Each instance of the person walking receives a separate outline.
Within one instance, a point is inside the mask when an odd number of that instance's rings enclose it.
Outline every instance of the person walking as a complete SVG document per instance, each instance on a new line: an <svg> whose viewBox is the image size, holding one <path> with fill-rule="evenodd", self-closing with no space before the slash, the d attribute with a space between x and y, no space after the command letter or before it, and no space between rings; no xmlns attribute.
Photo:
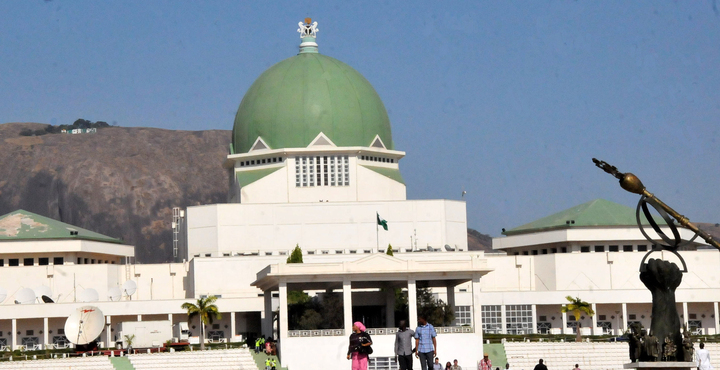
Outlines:
<svg viewBox="0 0 720 370"><path fill-rule="evenodd" d="M415 331L416 357L420 358L421 368L423 370L433 370L433 358L437 356L437 345L436 338L437 334L435 329L432 325L428 323L426 317L423 315L418 315L418 326Z"/></svg>
<svg viewBox="0 0 720 370"><path fill-rule="evenodd" d="M505 368L505 370L510 370L510 366L509 363L506 363Z"/></svg>
<svg viewBox="0 0 720 370"><path fill-rule="evenodd" d="M443 370L443 366L442 365L439 361L439 358L436 357L434 362L432 370Z"/></svg>
<svg viewBox="0 0 720 370"><path fill-rule="evenodd" d="M489 357L488 353L484 353L483 359L481 360L479 365L478 366L478 370L492 370L492 363Z"/></svg>
<svg viewBox="0 0 720 370"><path fill-rule="evenodd" d="M697 366L698 370L712 370L714 369L710 361L710 355L708 350L704 349L705 345L702 341L699 345L700 349L694 352L697 359Z"/></svg>
<svg viewBox="0 0 720 370"><path fill-rule="evenodd" d="M349 338L349 344L347 356L348 360L352 359L352 370L368 370L368 355L372 353L372 347L371 349L372 341L370 336L366 331L366 327L360 322L355 322L352 328L353 332Z"/></svg>
<svg viewBox="0 0 720 370"><path fill-rule="evenodd" d="M582 370L579 368L579 364L575 364L575 366L573 370Z"/></svg>
<svg viewBox="0 0 720 370"><path fill-rule="evenodd" d="M395 353L400 370L413 370L413 362L412 353L415 351L412 347L412 342L415 332L407 327L407 322L403 319L399 324L399 329L395 337Z"/></svg>
<svg viewBox="0 0 720 370"><path fill-rule="evenodd" d="M451 370L462 370L462 368L459 364L458 366L458 361L456 358L453 362L453 367L452 365Z"/></svg>
<svg viewBox="0 0 720 370"><path fill-rule="evenodd" d="M548 370L547 366L543 364L543 359L539 359L539 363L534 367L534 370Z"/></svg>

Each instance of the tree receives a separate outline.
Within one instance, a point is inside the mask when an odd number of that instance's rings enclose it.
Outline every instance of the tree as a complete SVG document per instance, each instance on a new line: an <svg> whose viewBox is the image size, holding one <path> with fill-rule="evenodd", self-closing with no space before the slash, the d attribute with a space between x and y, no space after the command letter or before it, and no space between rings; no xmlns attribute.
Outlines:
<svg viewBox="0 0 720 370"><path fill-rule="evenodd" d="M389 244L387 249L386 254L390 256L394 256L393 250L391 244Z"/></svg>
<svg viewBox="0 0 720 370"><path fill-rule="evenodd" d="M417 306L418 314L424 316L427 320L427 321L435 326L443 326L450 325L455 318L453 308L443 301L434 296L429 288L417 288Z"/></svg>
<svg viewBox="0 0 720 370"><path fill-rule="evenodd" d="M303 257L301 248L296 243L296 246L293 250L291 254L287 259L286 263L303 263Z"/></svg>
<svg viewBox="0 0 720 370"><path fill-rule="evenodd" d="M205 326L208 324L212 324L214 318L221 319L221 315L215 303L218 297L214 296L207 296L209 297L197 299L197 304L195 304L188 302L182 304L181 308L186 310L188 314L188 319L191 320L195 317L199 317L200 321L201 336L200 347L201 351L205 349L204 342L205 344Z"/></svg>
<svg viewBox="0 0 720 370"><path fill-rule="evenodd" d="M581 333L581 322L580 322L582 313L586 313L587 315L592 316L595 314L590 304L582 300L578 297L574 298L570 296L565 297L570 302L561 308L561 312L566 313L571 313L574 315L576 323L576 332L577 330L576 342L582 342Z"/></svg>
<svg viewBox="0 0 720 370"><path fill-rule="evenodd" d="M131 334L129 335L124 335L124 338L126 342L128 347L131 347L133 343L135 338L135 334Z"/></svg>

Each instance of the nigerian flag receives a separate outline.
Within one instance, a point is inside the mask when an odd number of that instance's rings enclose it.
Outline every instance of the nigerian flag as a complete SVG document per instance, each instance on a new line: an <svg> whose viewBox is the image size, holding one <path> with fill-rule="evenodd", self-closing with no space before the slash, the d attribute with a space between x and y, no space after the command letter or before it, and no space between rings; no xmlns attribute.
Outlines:
<svg viewBox="0 0 720 370"><path fill-rule="evenodd" d="M377 225L378 225L382 226L387 232L388 228L387 221L380 217L379 215L380 214L376 212L377 220Z"/></svg>

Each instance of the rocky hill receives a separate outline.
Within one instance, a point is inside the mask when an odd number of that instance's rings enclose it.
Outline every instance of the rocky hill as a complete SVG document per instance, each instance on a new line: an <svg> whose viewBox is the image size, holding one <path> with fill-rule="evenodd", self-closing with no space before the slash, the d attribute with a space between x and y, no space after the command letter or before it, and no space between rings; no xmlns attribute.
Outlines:
<svg viewBox="0 0 720 370"><path fill-rule="evenodd" d="M104 128L93 134L51 134L40 136L19 136L23 129L43 129L46 125L28 123L7 123L0 126L0 215L20 208L121 239L136 246L137 261L146 263L170 260L172 255L171 217L173 207L222 202L226 202L228 189L227 175L221 165L230 141L230 131L174 131L151 128Z"/></svg>
<svg viewBox="0 0 720 370"><path fill-rule="evenodd" d="M0 125L0 215L20 208L124 240L127 244L136 245L136 262L147 263L170 261L172 257L172 243L171 226L172 208L226 202L228 190L227 174L221 166L231 139L231 132L223 130L199 131L176 131L151 128L130 128L108 127L89 134L49 134L41 136L20 136L22 130L43 130L47 125L33 123L8 123ZM468 228L468 241L471 250L490 249L490 237Z"/></svg>

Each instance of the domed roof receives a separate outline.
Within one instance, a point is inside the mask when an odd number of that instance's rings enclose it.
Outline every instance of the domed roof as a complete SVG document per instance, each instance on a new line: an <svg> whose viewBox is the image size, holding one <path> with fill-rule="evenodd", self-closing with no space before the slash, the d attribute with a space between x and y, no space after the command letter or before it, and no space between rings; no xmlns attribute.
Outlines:
<svg viewBox="0 0 720 370"><path fill-rule="evenodd" d="M302 44L300 54L280 62L266 70L252 85L244 96L235 118L233 130L233 143L234 153L247 153L259 136L271 149L307 147L321 132L337 146L371 146L377 134L388 149L393 149L390 123L384 104L371 84L358 72L349 66L333 58L319 54L313 41L314 50L304 52Z"/></svg>

